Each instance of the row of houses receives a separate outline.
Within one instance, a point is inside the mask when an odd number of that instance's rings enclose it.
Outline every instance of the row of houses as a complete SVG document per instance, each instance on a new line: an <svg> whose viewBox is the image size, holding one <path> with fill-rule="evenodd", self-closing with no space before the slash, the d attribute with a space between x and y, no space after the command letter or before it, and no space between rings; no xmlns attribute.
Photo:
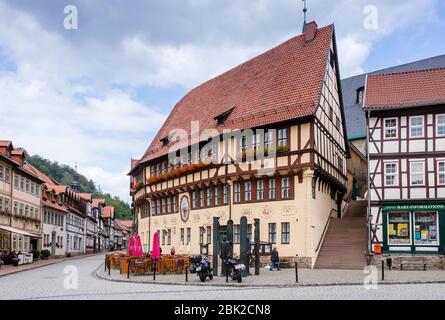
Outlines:
<svg viewBox="0 0 445 320"><path fill-rule="evenodd" d="M48 250L52 257L69 256L101 252L111 250L121 250L125 248L128 236L131 232L132 222L118 220L115 215L114 208L108 205L104 199L93 199L91 194L80 193L80 186L78 174L74 176L72 186L64 186L44 174L26 161L26 153L24 149L14 147L12 141L0 141L0 252L30 253L34 250Z"/></svg>
<svg viewBox="0 0 445 320"><path fill-rule="evenodd" d="M303 33L195 88L179 101L141 158L131 161L131 193L137 230L145 246L150 247L154 232L159 232L164 251L173 245L178 253L198 254L203 245L208 245L210 254L219 249L214 242L226 235L228 222L233 221L233 235L235 250L239 252L241 217L248 219L248 236L251 241L255 225L259 226L262 245L266 248L277 247L281 258L299 262L310 268L363 268L372 257L386 254L431 257L430 261L442 261L445 251L445 196L445 59L426 60L420 63L341 80L334 25L318 28L315 22L304 24ZM216 227L220 234L213 234Z"/></svg>

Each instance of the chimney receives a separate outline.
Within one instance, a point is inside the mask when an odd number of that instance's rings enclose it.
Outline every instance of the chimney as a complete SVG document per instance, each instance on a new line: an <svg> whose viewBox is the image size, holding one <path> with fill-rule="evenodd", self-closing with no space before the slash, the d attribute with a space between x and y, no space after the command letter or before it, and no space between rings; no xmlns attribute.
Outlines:
<svg viewBox="0 0 445 320"><path fill-rule="evenodd" d="M303 30L303 34L305 35L305 42L307 43L312 42L315 38L317 33L318 27L318 26L315 21L311 21L313 22L306 23Z"/></svg>

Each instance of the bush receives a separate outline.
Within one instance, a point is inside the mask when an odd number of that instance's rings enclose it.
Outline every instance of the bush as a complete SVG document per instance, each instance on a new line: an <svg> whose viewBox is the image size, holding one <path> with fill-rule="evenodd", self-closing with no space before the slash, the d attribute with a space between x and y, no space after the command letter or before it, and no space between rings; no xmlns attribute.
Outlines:
<svg viewBox="0 0 445 320"><path fill-rule="evenodd" d="M42 250L41 253L41 257L44 259L48 259L51 255L50 251L46 250Z"/></svg>
<svg viewBox="0 0 445 320"><path fill-rule="evenodd" d="M33 256L33 260L39 260L37 259L41 256L41 252L38 250L33 250L32 252Z"/></svg>

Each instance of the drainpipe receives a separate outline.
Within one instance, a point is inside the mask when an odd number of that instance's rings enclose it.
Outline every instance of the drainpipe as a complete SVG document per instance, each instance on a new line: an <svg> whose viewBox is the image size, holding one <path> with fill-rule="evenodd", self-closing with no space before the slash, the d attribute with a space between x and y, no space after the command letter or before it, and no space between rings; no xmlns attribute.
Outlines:
<svg viewBox="0 0 445 320"><path fill-rule="evenodd" d="M366 127L367 132L366 135L367 139L366 140L367 162L368 171L367 176L367 196L368 200L367 221L368 243L368 256L371 256L372 250L371 227L372 222L371 207L371 192L370 173L369 175L370 169L370 133L369 129L370 125L370 110L366 111L365 109L367 122ZM364 109L366 104L366 98L368 79L368 75L366 75L365 85L365 89L362 108Z"/></svg>

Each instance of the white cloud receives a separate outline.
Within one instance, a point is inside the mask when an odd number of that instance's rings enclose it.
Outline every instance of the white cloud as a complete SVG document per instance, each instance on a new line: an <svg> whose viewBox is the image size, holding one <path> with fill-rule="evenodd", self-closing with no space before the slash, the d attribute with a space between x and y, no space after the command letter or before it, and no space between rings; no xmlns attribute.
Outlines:
<svg viewBox="0 0 445 320"><path fill-rule="evenodd" d="M124 200L129 198L129 190L130 182L129 177L125 174L129 173L126 170L122 171L117 174L107 171L100 167L88 167L80 169L79 172L84 175L93 180L102 190L102 191L111 192L113 196L118 196Z"/></svg>

